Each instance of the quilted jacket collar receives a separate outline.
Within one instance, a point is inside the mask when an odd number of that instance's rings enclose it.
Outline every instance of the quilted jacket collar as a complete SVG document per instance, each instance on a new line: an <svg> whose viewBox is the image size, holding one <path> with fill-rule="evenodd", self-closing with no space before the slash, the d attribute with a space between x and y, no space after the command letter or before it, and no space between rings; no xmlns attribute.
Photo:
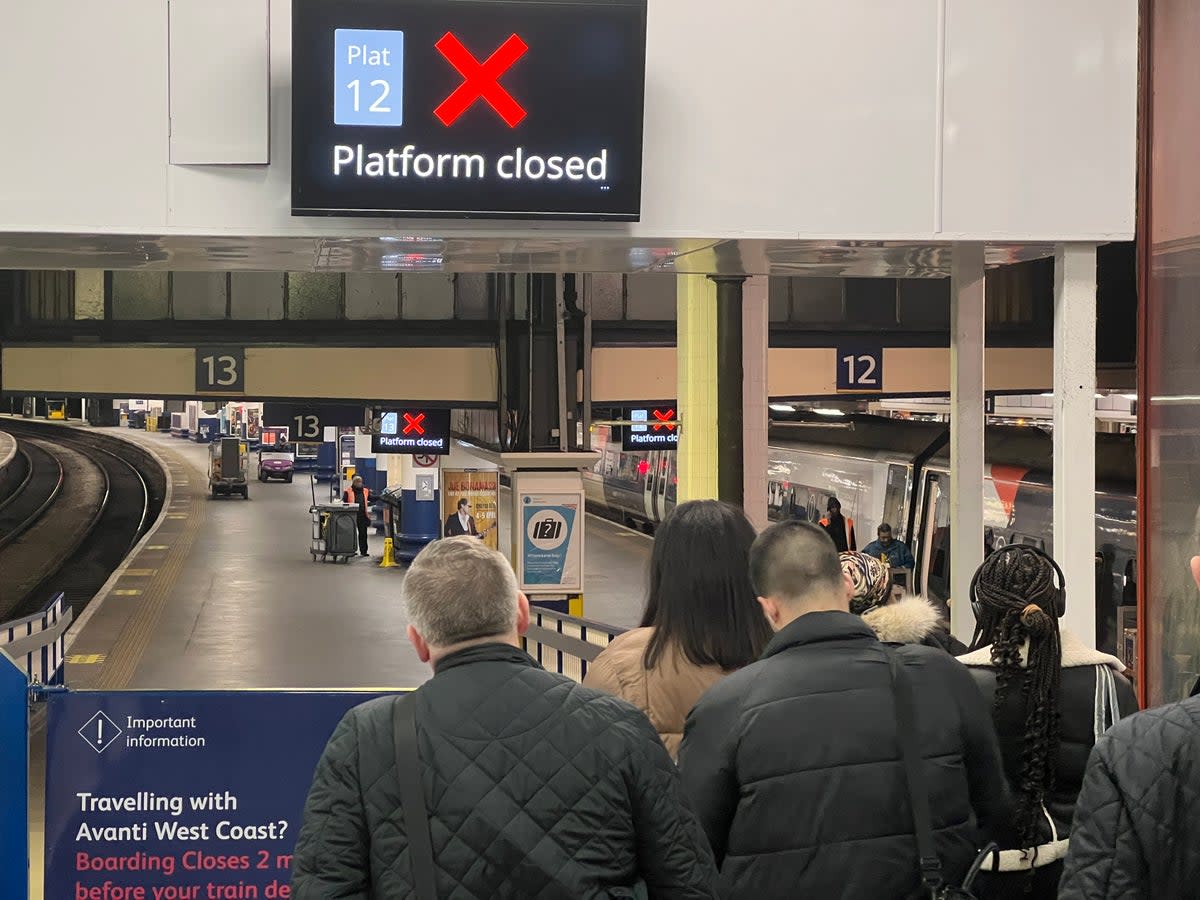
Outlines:
<svg viewBox="0 0 1200 900"><path fill-rule="evenodd" d="M542 668L539 664L525 652L511 644L497 642L471 646L447 655L437 662L434 670L437 675L456 667L481 662L507 662L534 668Z"/></svg>
<svg viewBox="0 0 1200 900"><path fill-rule="evenodd" d="M790 648L830 641L877 641L875 632L858 616L840 610L805 613L776 633L765 649L761 658L767 658Z"/></svg>

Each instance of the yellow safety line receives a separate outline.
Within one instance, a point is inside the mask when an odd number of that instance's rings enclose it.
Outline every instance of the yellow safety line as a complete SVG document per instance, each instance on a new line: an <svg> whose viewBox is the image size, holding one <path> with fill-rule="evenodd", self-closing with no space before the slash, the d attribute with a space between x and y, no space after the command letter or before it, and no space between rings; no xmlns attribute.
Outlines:
<svg viewBox="0 0 1200 900"><path fill-rule="evenodd" d="M112 663L106 664L95 685L97 689L122 689L128 686L142 658L154 635L160 616L174 590L192 547L206 520L206 508L202 500L191 498L191 512L185 515L168 515L169 519L187 519L187 524L176 536L160 567L151 578L146 588L146 599L129 619L109 654Z"/></svg>

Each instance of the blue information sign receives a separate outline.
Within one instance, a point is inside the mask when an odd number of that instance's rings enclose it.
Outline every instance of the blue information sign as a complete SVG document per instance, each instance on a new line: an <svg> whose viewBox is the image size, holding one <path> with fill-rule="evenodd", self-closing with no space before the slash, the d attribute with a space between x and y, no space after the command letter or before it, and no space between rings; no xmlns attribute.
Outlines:
<svg viewBox="0 0 1200 900"><path fill-rule="evenodd" d="M349 709L380 694L363 692L71 692L50 697L47 730L45 897L141 900L223 897L289 898L291 858L314 768L333 728Z"/></svg>
<svg viewBox="0 0 1200 900"><path fill-rule="evenodd" d="M848 392L880 392L884 390L883 369L883 349L881 345L860 345L843 346L836 348L836 390Z"/></svg>
<svg viewBox="0 0 1200 900"><path fill-rule="evenodd" d="M523 495L521 513L521 585L523 590L562 592L576 592L581 590L582 544L580 523L583 501L581 493L539 493Z"/></svg>
<svg viewBox="0 0 1200 900"><path fill-rule="evenodd" d="M403 125L403 88L404 32L398 30L350 29L340 28L335 30L334 53L334 122L338 125L396 126Z"/></svg>

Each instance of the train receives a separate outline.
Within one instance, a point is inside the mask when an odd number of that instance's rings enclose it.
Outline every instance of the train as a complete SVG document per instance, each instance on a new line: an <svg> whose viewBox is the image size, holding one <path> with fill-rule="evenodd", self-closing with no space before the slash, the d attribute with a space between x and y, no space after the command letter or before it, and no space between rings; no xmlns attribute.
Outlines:
<svg viewBox="0 0 1200 900"><path fill-rule="evenodd" d="M913 588L944 608L950 600L950 488L949 429L943 424L851 414L839 420L774 421L769 429L767 486L769 518L820 520L832 496L841 502L843 514L853 519L859 548L875 538L876 527L887 521L916 558ZM1136 467L1133 435L1097 433L1096 546L1097 647L1128 657L1125 629L1136 605ZM1037 427L988 426L985 437L984 531L981 537L985 553L1012 543L1029 545L1053 554L1052 438ZM592 447L600 456L593 469L583 474L589 510L650 532L676 504L676 453L670 449L623 451L616 429L602 424L592 434Z"/></svg>

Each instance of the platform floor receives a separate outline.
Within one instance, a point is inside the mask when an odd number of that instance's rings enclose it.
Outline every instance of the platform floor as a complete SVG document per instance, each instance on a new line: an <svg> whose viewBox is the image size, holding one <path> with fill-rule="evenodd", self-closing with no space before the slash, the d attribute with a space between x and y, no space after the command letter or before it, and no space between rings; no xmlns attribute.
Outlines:
<svg viewBox="0 0 1200 900"><path fill-rule="evenodd" d="M250 501L207 498L207 447L167 436L123 429L112 433L153 449L168 467L172 481L170 501L156 528L84 612L69 638L66 679L71 689L203 689L408 687L424 682L432 673L416 656L406 637L407 620L400 597L404 568L380 569L383 537L370 536L372 557L345 564L314 563L309 555L311 479L299 476L292 484L250 482ZM591 515L587 520L584 616L628 628L637 624L644 598L651 539L639 533ZM31 898L41 900L45 777L44 716L34 717L30 765ZM507 521L507 491L501 491L501 521ZM329 485L316 485L318 499L328 498Z"/></svg>
<svg viewBox="0 0 1200 900"><path fill-rule="evenodd" d="M371 536L372 557L343 564L312 562L309 554L311 487L308 477L299 477L291 484L250 482L250 501L207 498L207 447L169 436L124 430L119 435L154 449L168 466L173 482L172 498L161 527L125 567L109 595L85 612L68 652L67 683L76 688L222 689L411 686L430 676L406 639L407 620L399 597L404 569L379 569L383 538ZM651 541L643 535L594 516L588 516L583 615L594 620L628 627L635 624L641 609ZM328 496L328 485L317 485L318 500Z"/></svg>

